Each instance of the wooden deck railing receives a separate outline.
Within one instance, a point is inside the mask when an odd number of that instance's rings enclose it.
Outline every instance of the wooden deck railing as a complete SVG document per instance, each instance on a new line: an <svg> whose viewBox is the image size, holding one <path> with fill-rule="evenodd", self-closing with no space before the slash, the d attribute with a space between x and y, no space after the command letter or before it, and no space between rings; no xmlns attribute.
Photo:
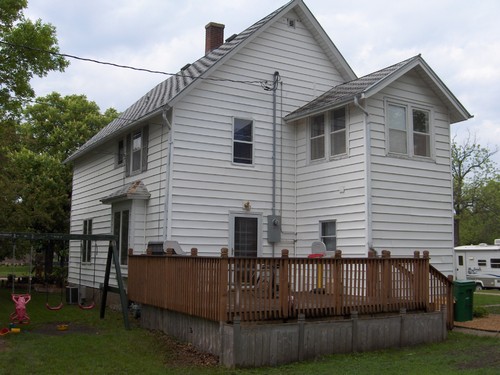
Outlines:
<svg viewBox="0 0 500 375"><path fill-rule="evenodd" d="M429 264L429 255L425 251L422 257L416 251L413 258L391 258L389 251L383 251L380 258L371 253L368 258L343 258L339 250L332 258L288 258L288 250L283 250L282 258L228 258L227 249L223 249L220 258L198 256L195 248L190 256L174 256L170 250L166 256L129 255L128 292L129 300L216 321L232 321L237 315L244 321L283 320L297 318L299 313L309 317L325 317L344 316L356 311L360 314L399 312L403 309L410 311L439 311L444 305L448 310L448 326L453 325L453 302L451 288L451 281Z"/></svg>

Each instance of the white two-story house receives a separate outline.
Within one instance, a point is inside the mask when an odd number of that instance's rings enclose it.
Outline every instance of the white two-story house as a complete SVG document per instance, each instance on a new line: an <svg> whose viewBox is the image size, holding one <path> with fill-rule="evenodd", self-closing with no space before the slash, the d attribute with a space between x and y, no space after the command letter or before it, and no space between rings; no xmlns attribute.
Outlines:
<svg viewBox="0 0 500 375"><path fill-rule="evenodd" d="M71 233L113 233L119 236L119 249L123 273L127 275L127 250L144 253L149 242L176 241L185 252L197 247L199 255L219 256L221 247L228 247L230 256L280 256L281 249L287 248L292 256L308 256L313 242L324 241L329 252L340 248L345 256L366 256L369 249L390 250L394 256L411 256L414 250L429 250L433 264L444 273L452 273L453 224L450 143L450 125L472 117L421 56L415 56L359 79L302 0L293 0L241 32L224 40L224 25L211 23L206 26L206 50L204 56L150 90L67 159L74 167L71 225ZM70 281L77 281L80 262L83 268L82 284L92 284L94 270L102 275L105 249L74 244L71 248Z"/></svg>

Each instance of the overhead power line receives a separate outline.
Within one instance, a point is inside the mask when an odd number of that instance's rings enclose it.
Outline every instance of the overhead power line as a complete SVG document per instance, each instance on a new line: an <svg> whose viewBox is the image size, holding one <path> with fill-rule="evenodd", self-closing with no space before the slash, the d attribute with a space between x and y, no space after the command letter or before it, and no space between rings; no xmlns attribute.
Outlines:
<svg viewBox="0 0 500 375"><path fill-rule="evenodd" d="M156 70L154 70L126 65L94 59L63 53L56 52L42 49L30 46L12 43L0 39L0 44L15 48L40 52L63 57L97 64L110 66L123 69L126 69L143 72L154 74L158 74L172 76L189 77L193 79L200 79L216 81L223 81L246 84L254 84L265 85L269 82L265 80L236 80L219 78L215 78L195 76L177 73L172 73Z"/></svg>

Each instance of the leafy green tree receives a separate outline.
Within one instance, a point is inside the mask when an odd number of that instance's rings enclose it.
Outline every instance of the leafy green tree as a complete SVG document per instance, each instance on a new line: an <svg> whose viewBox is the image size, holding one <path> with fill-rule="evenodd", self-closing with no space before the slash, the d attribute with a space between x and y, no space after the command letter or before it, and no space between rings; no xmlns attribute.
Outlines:
<svg viewBox="0 0 500 375"><path fill-rule="evenodd" d="M486 188L495 179L498 173L498 169L491 158L497 151L482 146L469 136L461 145L453 141L452 148L452 164L453 186L454 199L453 203L455 214L454 226L455 236L455 246L465 243L461 235L462 221L467 217L469 224L475 222L470 219L471 215L476 215L480 212L485 215L488 215L488 211L485 207L486 201L486 195L490 188Z"/></svg>
<svg viewBox="0 0 500 375"><path fill-rule="evenodd" d="M20 118L24 104L35 97L35 93L30 84L30 80L35 76L44 77L51 71L63 71L68 65L68 61L58 54L59 50L54 26L44 23L40 20L33 21L26 18L23 11L27 6L27 0L1 0L0 5L0 193L0 230L6 231L17 227L16 219L12 216L18 202L18 190L24 186L13 178L16 174L15 165L10 165L11 159L8 154L20 148L19 139L16 129L16 125Z"/></svg>
<svg viewBox="0 0 500 375"><path fill-rule="evenodd" d="M471 207L463 212L460 222L460 240L461 244L477 244L482 242L491 244L495 239L500 238L500 175L497 175L496 177L488 181L481 187L477 189Z"/></svg>
<svg viewBox="0 0 500 375"><path fill-rule="evenodd" d="M11 171L11 175L16 183L18 195L15 199L15 222L18 227L41 232L67 232L69 223L72 174L71 166L63 163L67 157L104 126L117 116L116 110L108 109L103 115L95 102L90 101L83 95L70 95L63 97L57 93L53 93L38 99L36 104L28 106L24 112L24 120L18 127L18 132L20 136L21 146L9 153L10 164L15 167Z"/></svg>
<svg viewBox="0 0 500 375"><path fill-rule="evenodd" d="M34 98L35 94L30 84L30 80L35 76L44 77L51 71L62 71L69 65L68 61L58 54L59 50L57 43L55 27L50 24L45 24L41 20L31 21L24 16L23 9L27 7L27 0L1 0L0 6L0 118L16 116L25 101Z"/></svg>
<svg viewBox="0 0 500 375"><path fill-rule="evenodd" d="M62 162L87 140L118 115L115 109L110 108L103 115L95 102L90 101L83 95L69 95L64 97L57 93L53 93L37 99L35 104L25 107L23 120L16 128L20 143L15 147L11 147L6 155L8 162L5 169L10 182L9 197L11 204L7 205L9 218L2 230L57 233L69 233L69 227L72 175L71 166Z"/></svg>

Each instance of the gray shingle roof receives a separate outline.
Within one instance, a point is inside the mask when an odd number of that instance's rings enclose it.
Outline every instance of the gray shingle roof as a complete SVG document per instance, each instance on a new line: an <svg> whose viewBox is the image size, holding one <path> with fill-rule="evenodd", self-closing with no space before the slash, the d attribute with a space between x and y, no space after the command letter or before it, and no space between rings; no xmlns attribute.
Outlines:
<svg viewBox="0 0 500 375"><path fill-rule="evenodd" d="M141 199L146 200L150 198L150 194L143 182L141 180L137 180L123 186L114 192L107 196L101 199L101 202L105 204L110 204L116 201L126 199Z"/></svg>
<svg viewBox="0 0 500 375"><path fill-rule="evenodd" d="M334 87L317 98L300 108L292 112L285 117L285 121L290 121L320 112L326 109L345 104L353 100L355 96L358 96L366 92L371 88L380 83L400 69L417 59L421 57L418 55L370 74Z"/></svg>
<svg viewBox="0 0 500 375"><path fill-rule="evenodd" d="M225 56L295 1L296 0L292 0L278 9L254 24L218 48L205 55L193 63L187 68L181 71L162 82L155 87L138 100L121 114L118 118L114 120L96 134L67 159L66 162L73 160L109 138L111 135L115 135L125 131L142 119L145 119L161 110L191 84L197 80L213 66Z"/></svg>

